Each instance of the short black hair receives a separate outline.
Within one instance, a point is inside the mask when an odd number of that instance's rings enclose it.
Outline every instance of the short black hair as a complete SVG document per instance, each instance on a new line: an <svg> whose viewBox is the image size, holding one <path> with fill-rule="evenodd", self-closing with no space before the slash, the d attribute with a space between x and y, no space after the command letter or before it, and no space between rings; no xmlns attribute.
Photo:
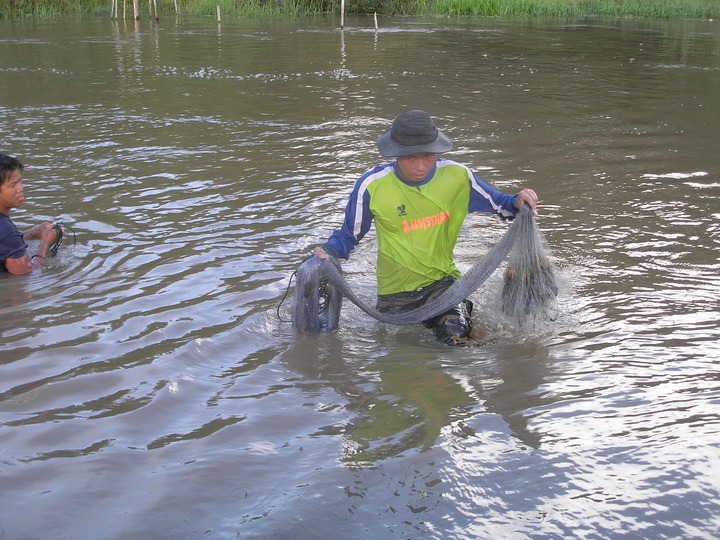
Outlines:
<svg viewBox="0 0 720 540"><path fill-rule="evenodd" d="M5 181L14 171L19 169L21 172L24 168L24 166L17 158L1 153L0 154L0 185L2 185Z"/></svg>

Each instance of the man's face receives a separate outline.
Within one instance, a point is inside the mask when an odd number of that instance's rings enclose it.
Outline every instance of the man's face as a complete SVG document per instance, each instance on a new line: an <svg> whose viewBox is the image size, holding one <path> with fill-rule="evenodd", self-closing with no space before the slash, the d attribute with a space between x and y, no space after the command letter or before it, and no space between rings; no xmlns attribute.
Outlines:
<svg viewBox="0 0 720 540"><path fill-rule="evenodd" d="M23 189L21 173L20 169L17 169L11 173L0 186L0 209L7 213L10 209L19 207L24 201Z"/></svg>
<svg viewBox="0 0 720 540"><path fill-rule="evenodd" d="M435 164L437 158L436 154L422 153L413 155L396 158L403 179L409 182L420 182L424 180L430 172Z"/></svg>

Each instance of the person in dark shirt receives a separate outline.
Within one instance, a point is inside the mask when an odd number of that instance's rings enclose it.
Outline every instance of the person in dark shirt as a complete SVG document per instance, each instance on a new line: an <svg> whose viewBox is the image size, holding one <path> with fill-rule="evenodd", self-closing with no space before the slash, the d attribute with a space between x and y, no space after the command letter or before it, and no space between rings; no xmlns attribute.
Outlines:
<svg viewBox="0 0 720 540"><path fill-rule="evenodd" d="M46 256L50 248L57 240L58 232L54 227L54 223L44 222L21 233L10 219L9 215L12 209L20 207L25 199L23 192L22 173L24 166L19 160L11 156L0 153L0 271L6 271L12 274L26 274L37 268L44 268L47 264ZM27 253L28 247L26 240L40 239L40 244L36 253L31 256Z"/></svg>

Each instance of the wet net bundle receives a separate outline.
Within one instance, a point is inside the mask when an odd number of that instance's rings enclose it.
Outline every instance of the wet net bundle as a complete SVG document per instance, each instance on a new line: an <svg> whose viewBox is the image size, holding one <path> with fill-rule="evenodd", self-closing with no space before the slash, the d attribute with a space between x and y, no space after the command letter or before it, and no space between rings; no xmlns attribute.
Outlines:
<svg viewBox="0 0 720 540"><path fill-rule="evenodd" d="M343 297L347 298L367 314L384 323L398 325L418 323L444 312L465 299L485 282L510 254L510 261L506 270L502 296L503 312L516 324L521 325L547 308L557 295L556 275L545 251L545 245L530 208L525 205L499 242L479 261L451 286L434 300L418 308L399 314L382 313L369 306L358 297L343 277L340 264L331 257L324 259L312 257L304 261L297 270L297 281L292 306L292 325L298 332L322 333L334 330L338 326Z"/></svg>
<svg viewBox="0 0 720 540"><path fill-rule="evenodd" d="M322 259L314 256L305 260L296 271L297 282L292 304L292 313L291 322L294 329L300 332L323 333L336 329L339 324L339 320L342 303L341 287L332 285L328 280L329 277L334 285L337 280L338 274L343 283L340 265L335 259Z"/></svg>
<svg viewBox="0 0 720 540"><path fill-rule="evenodd" d="M544 237L533 219L523 219L516 222L516 240L504 272L501 300L501 309L513 325L520 327L526 326L539 319L547 317L554 309L555 300L558 294L557 271L548 254Z"/></svg>

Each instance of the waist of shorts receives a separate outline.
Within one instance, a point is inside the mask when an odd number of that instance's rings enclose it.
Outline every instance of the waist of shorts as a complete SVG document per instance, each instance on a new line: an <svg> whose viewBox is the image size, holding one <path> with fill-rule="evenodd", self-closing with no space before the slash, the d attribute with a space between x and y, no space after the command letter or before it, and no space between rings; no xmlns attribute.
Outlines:
<svg viewBox="0 0 720 540"><path fill-rule="evenodd" d="M380 311L389 311L396 312L407 311L423 305L443 292L452 285L456 278L452 276L447 276L439 280L428 285L412 291L406 291L384 295L378 295L377 300L377 309Z"/></svg>

